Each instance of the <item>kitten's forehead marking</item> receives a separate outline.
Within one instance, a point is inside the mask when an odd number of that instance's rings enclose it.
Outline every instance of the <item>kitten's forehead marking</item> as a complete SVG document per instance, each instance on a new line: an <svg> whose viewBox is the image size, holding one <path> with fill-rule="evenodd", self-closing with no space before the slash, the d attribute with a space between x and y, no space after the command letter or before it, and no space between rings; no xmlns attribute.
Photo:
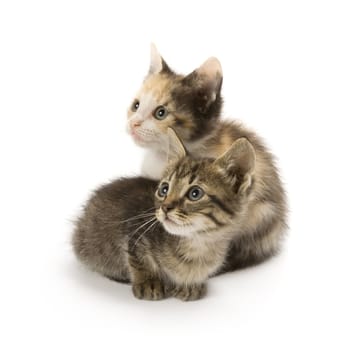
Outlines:
<svg viewBox="0 0 350 350"><path fill-rule="evenodd" d="M198 177L196 173L192 173L190 177L189 178L188 183L189 185L196 181L198 181Z"/></svg>
<svg viewBox="0 0 350 350"><path fill-rule="evenodd" d="M155 96L156 97L160 99L165 97L163 96L167 95L171 89L171 88L174 83L174 81L166 76L159 74L148 77L146 80L145 79L142 89L143 92L153 92Z"/></svg>
<svg viewBox="0 0 350 350"><path fill-rule="evenodd" d="M155 107L156 109L157 103L156 99L154 96L151 92L147 92L145 93L141 93L140 98L140 106L138 112L138 113L142 115L143 119L145 119L151 115L154 109Z"/></svg>
<svg viewBox="0 0 350 350"><path fill-rule="evenodd" d="M177 199L183 197L187 192L188 188L188 180L187 182L185 178L179 178L177 177L176 170L170 174L167 179L168 183L169 181L170 191L169 195L170 195L172 199Z"/></svg>
<svg viewBox="0 0 350 350"><path fill-rule="evenodd" d="M148 76L144 82L142 87L139 93L141 97L141 95L150 93L153 97L156 104L164 104L169 101L172 100L171 96L171 92L175 83L174 79L170 79L169 77L159 74Z"/></svg>
<svg viewBox="0 0 350 350"><path fill-rule="evenodd" d="M183 167L175 168L173 172L172 171L168 177L168 181L170 182L171 189L176 193L178 197L184 197L187 193L189 188L193 186L196 183L194 182L199 180L198 173L198 164L188 167ZM174 193L171 194L174 195Z"/></svg>
<svg viewBox="0 0 350 350"><path fill-rule="evenodd" d="M153 111L161 104L164 105L169 102L170 98L167 93L169 88L164 84L161 84L165 86L162 88L153 84L146 84L141 90L138 95L139 95L140 106L137 112L142 118L144 120L152 116Z"/></svg>
<svg viewBox="0 0 350 350"><path fill-rule="evenodd" d="M151 92L146 92L148 93L139 93L138 98L139 102L139 106L138 110L131 115L130 118L131 121L135 120L138 121L143 122L146 120L151 118L154 110L157 106L157 102L154 96Z"/></svg>

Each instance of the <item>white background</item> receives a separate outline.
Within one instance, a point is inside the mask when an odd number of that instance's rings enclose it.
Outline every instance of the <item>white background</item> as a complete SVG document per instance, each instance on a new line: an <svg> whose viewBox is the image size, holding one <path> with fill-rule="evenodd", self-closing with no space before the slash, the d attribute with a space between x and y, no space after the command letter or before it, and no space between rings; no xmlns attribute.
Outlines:
<svg viewBox="0 0 350 350"><path fill-rule="evenodd" d="M0 143L1 161L0 294L0 349L200 349L349 349L350 277L349 181L350 55L349 1L158 1L0 1ZM147 302L134 299L129 286L117 284L87 271L77 263L70 249L71 222L79 212L81 206L95 187L118 176L138 174L143 151L134 145L125 132L126 110L148 69L150 41L155 42L169 65L179 72L188 73L210 56L215 55L221 60L224 72L225 117L241 120L262 135L279 160L282 176L288 190L290 205L290 230L283 254L262 266L210 279L208 297L200 302L185 303L172 299L159 302Z"/></svg>

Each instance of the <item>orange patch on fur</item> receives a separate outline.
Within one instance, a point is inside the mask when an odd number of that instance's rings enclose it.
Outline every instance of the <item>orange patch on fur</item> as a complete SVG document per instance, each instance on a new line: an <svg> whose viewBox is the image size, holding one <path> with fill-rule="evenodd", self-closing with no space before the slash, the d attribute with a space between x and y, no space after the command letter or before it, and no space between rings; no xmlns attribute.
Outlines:
<svg viewBox="0 0 350 350"><path fill-rule="evenodd" d="M215 149L216 156L218 157L225 153L231 146L234 141L232 136L230 133L230 129L229 131L225 130L219 140L218 144L214 147Z"/></svg>

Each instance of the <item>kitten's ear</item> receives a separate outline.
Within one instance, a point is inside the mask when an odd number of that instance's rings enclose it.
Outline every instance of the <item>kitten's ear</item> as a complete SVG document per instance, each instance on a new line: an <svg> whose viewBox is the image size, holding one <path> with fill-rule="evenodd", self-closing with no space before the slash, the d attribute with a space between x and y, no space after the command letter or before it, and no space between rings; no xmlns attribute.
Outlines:
<svg viewBox="0 0 350 350"><path fill-rule="evenodd" d="M204 62L200 67L195 70L190 74L184 78L184 81L192 84L192 85L200 87L204 95L203 98L206 101L208 105L216 100L217 97L220 93L222 84L223 76L222 68L219 60L215 57L211 57Z"/></svg>
<svg viewBox="0 0 350 350"><path fill-rule="evenodd" d="M151 47L150 64L149 73L150 75L155 74L161 73L162 72L166 72L170 73L171 71L169 67L162 57L159 53L155 45L156 44L151 43Z"/></svg>
<svg viewBox="0 0 350 350"><path fill-rule="evenodd" d="M241 137L235 141L225 153L217 159L215 160L214 164L215 164L222 168L227 175L234 183L234 187L236 191L242 193L246 191L250 186L252 182L252 176L254 172L255 168L256 158L255 151L251 143L245 138Z"/></svg>
<svg viewBox="0 0 350 350"><path fill-rule="evenodd" d="M168 164L177 162L183 158L187 156L187 152L182 142L176 133L172 128L168 128L168 133L167 131L168 137L168 145L167 160Z"/></svg>

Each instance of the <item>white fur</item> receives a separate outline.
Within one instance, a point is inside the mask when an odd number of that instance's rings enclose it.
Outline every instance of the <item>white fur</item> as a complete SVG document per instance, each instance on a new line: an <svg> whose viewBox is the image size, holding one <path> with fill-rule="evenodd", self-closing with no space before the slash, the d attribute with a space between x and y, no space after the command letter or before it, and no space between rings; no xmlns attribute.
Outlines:
<svg viewBox="0 0 350 350"><path fill-rule="evenodd" d="M162 223L166 231L174 235L182 236L186 237L190 237L194 234L200 231L202 231L209 228L203 225L203 223L191 220L191 223L187 224L179 224L171 222L164 220ZM170 215L169 218L173 219Z"/></svg>
<svg viewBox="0 0 350 350"><path fill-rule="evenodd" d="M171 234L185 237L189 237L189 238L198 233L204 233L213 229L217 229L215 225L208 219L204 216L201 215L193 216L185 222L177 217L176 213L172 213L168 214L168 218L172 221L166 220L166 216L162 209L159 209L156 214L157 218L162 224L167 232L171 233Z"/></svg>
<svg viewBox="0 0 350 350"><path fill-rule="evenodd" d="M140 105L137 111L129 117L127 125L127 131L138 145L150 149L158 149L161 144L165 142L167 136L160 133L156 125L157 121L154 119L153 114L154 111L158 105L156 100L151 93L145 93L140 95L139 100ZM138 124L138 127L134 127L135 124Z"/></svg>
<svg viewBox="0 0 350 350"><path fill-rule="evenodd" d="M135 122L143 123L151 117L152 115L153 110L158 106L154 97L151 93L146 93L141 95L139 98L139 107L137 111L129 118L129 124L128 122L129 127L131 127L132 123Z"/></svg>
<svg viewBox="0 0 350 350"><path fill-rule="evenodd" d="M167 157L166 152L168 145L167 135L160 135L162 136L157 138L158 143L157 145L157 149L153 148L147 149L142 165L141 171L143 176L156 180L160 180L165 169L167 165ZM204 145L205 141L212 135L208 135L198 140L198 141L186 144L186 148L192 153L199 153L204 155L205 146ZM208 156L214 157L214 154L206 154ZM150 144L149 147L153 147Z"/></svg>
<svg viewBox="0 0 350 350"><path fill-rule="evenodd" d="M140 105L138 110L128 119L127 127L127 131L132 137L135 143L142 147L147 148L141 169L141 174L146 177L156 180L160 180L167 163L166 151L167 151L167 136L159 132L156 124L157 122L153 116L153 112L158 106L157 102L152 93L145 93L139 95L139 101ZM137 122L140 125L134 129L132 125Z"/></svg>
<svg viewBox="0 0 350 350"><path fill-rule="evenodd" d="M142 175L148 178L150 178L154 180L160 180L166 166L167 160L166 154L163 152L158 152L154 150L147 150L144 157L141 170Z"/></svg>

